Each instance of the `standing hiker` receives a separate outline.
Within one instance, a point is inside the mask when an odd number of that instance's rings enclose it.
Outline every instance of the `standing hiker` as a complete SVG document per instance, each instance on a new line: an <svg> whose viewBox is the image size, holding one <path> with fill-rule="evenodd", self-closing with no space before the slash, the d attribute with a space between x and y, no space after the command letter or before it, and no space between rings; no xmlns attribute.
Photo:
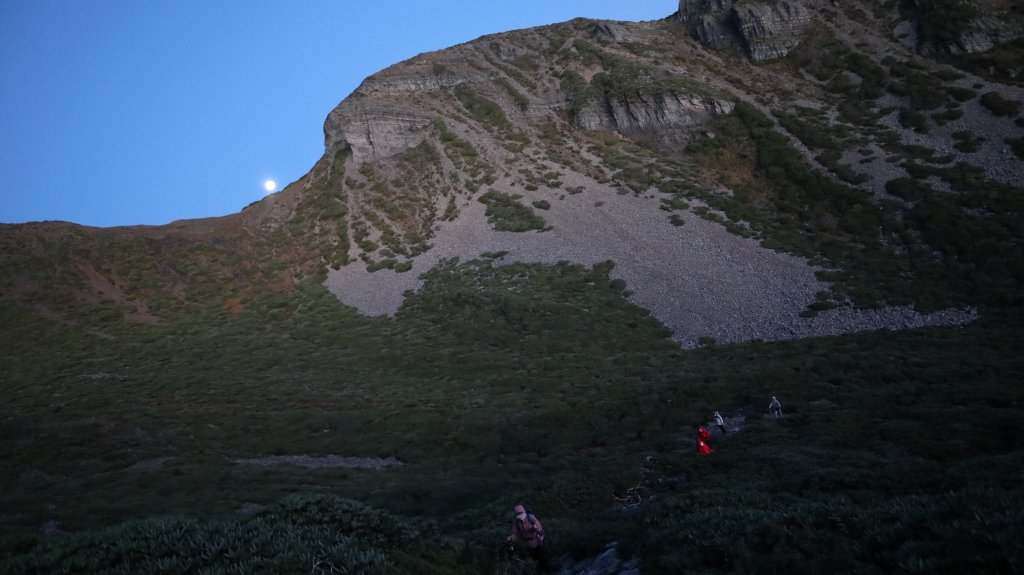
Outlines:
<svg viewBox="0 0 1024 575"><path fill-rule="evenodd" d="M697 451L698 455L706 456L711 454L713 450L708 444L707 442L710 438L710 433L704 425L699 425L697 429Z"/></svg>
<svg viewBox="0 0 1024 575"><path fill-rule="evenodd" d="M512 533L505 538L510 542L521 540L525 542L532 558L537 562L542 571L546 572L550 570L543 544L545 536L541 523L526 506L519 504L514 507L514 516L512 520Z"/></svg>
<svg viewBox="0 0 1024 575"><path fill-rule="evenodd" d="M776 396L772 396L769 406L770 413L777 418L782 418L782 408L780 403Z"/></svg>
<svg viewBox="0 0 1024 575"><path fill-rule="evenodd" d="M723 436L728 435L725 427L724 420L719 411L716 410L714 413L714 419L715 423L721 431Z"/></svg>

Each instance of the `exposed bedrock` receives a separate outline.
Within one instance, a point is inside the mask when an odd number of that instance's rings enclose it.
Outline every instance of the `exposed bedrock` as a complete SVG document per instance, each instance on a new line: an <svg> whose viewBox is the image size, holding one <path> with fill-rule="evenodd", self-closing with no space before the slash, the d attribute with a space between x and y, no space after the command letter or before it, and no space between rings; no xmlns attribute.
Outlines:
<svg viewBox="0 0 1024 575"><path fill-rule="evenodd" d="M729 113L735 105L729 101L712 98L668 92L661 94L635 94L627 96L608 96L592 101L576 112L575 121L578 126L590 130L613 130L625 133L642 131L654 128L674 128L705 124L712 116Z"/></svg>

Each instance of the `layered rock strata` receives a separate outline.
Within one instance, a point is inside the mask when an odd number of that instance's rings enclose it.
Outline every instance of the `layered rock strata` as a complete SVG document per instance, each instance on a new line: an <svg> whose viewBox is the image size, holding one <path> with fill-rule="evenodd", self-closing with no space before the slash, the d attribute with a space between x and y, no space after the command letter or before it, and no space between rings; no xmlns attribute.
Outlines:
<svg viewBox="0 0 1024 575"><path fill-rule="evenodd" d="M784 57L800 43L802 32L812 18L809 11L801 4L784 0L776 3L745 3L733 8L734 18L750 58L755 61L761 61Z"/></svg>
<svg viewBox="0 0 1024 575"><path fill-rule="evenodd" d="M658 129L694 126L704 124L716 115L729 113L735 105L730 101L669 92L662 94L636 94L628 96L608 97L593 101L580 109L575 116L575 122L579 127L590 130L604 130L628 133Z"/></svg>
<svg viewBox="0 0 1024 575"><path fill-rule="evenodd" d="M783 57L799 44L804 30L811 18L810 12L804 5L794 1L784 0L777 2L737 2L733 0L681 0L676 18L686 23L694 35L702 44L715 48L724 48L738 43L743 45L752 61L762 61Z"/></svg>

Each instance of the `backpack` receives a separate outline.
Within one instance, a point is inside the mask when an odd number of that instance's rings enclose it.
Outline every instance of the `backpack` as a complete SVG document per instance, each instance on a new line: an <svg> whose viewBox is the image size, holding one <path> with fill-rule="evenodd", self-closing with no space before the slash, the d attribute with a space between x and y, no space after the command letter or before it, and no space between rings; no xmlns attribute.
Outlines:
<svg viewBox="0 0 1024 575"><path fill-rule="evenodd" d="M530 506L524 504L523 507L526 512L526 519L530 524L532 526L539 523ZM522 531L521 523L516 519L514 522L518 535L525 539L525 535ZM542 528L535 531L536 537L542 544L544 541L545 535Z"/></svg>

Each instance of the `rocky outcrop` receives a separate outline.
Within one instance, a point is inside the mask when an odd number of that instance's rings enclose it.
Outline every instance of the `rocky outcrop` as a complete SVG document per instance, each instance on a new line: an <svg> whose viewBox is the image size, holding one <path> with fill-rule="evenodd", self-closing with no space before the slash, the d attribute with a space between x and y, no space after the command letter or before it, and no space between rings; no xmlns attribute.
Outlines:
<svg viewBox="0 0 1024 575"><path fill-rule="evenodd" d="M329 155L340 149L349 149L354 160L358 162L372 161L392 156L417 145L425 138L424 129L432 119L423 108L415 109L402 102L378 98L370 99L356 95L347 99L330 113L324 125L325 147Z"/></svg>
<svg viewBox="0 0 1024 575"><path fill-rule="evenodd" d="M995 47L1019 39L1024 31L1024 15L1011 7L1011 2L999 0L963 0L939 2L932 0L910 0L901 11L901 15L915 26L917 34L918 48L921 53L927 55L958 55L985 52Z"/></svg>
<svg viewBox="0 0 1024 575"><path fill-rule="evenodd" d="M986 16L975 20L960 33L956 41L945 46L945 51L952 54L965 54L986 52L994 47L1014 40L1022 36L1020 28L1009 25L1007 21L991 16Z"/></svg>
<svg viewBox="0 0 1024 575"><path fill-rule="evenodd" d="M688 24L695 37L704 45L718 49L738 44L740 39L733 17L733 8L734 0L681 0L676 18Z"/></svg>
<svg viewBox="0 0 1024 575"><path fill-rule="evenodd" d="M685 23L693 35L704 45L718 49L741 43L753 61L762 61L783 57L799 44L804 29L810 21L812 15L804 5L794 0L751 2L736 0L681 0L676 18Z"/></svg>
<svg viewBox="0 0 1024 575"><path fill-rule="evenodd" d="M421 143L425 135L423 130L436 115L426 101L437 97L444 89L468 82L489 82L493 76L466 65L467 57L473 53L459 47L443 52L433 53L426 57L420 56L393 66L368 78L329 114L324 125L325 147L329 155L340 149L349 149L355 162L372 161L389 157Z"/></svg>
<svg viewBox="0 0 1024 575"><path fill-rule="evenodd" d="M733 108L733 102L719 99L669 92L661 94L636 94L629 96L604 97L592 101L577 110L574 119L577 126L590 130L603 130L633 133L647 130L686 127L704 124L716 115L729 113Z"/></svg>
<svg viewBox="0 0 1024 575"><path fill-rule="evenodd" d="M733 10L735 21L751 59L755 61L763 61L782 57L786 55L799 44L804 29L810 21L811 16L807 8L796 2L784 0L776 2L753 2L735 6Z"/></svg>

